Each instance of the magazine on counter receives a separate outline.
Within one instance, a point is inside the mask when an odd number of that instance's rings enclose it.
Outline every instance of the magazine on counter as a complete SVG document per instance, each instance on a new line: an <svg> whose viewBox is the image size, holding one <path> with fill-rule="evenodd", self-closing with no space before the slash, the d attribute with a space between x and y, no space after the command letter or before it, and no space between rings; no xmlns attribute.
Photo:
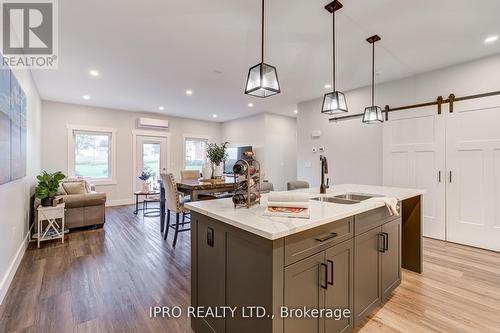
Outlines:
<svg viewBox="0 0 500 333"><path fill-rule="evenodd" d="M310 210L309 208L297 207L267 207L264 213L265 216L281 217L302 218L306 218L306 219L310 218Z"/></svg>

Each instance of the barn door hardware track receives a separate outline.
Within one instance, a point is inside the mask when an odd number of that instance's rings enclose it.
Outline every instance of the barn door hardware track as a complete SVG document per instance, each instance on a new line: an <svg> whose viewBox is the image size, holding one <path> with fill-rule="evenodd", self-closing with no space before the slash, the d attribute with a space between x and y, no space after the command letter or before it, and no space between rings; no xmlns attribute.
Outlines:
<svg viewBox="0 0 500 333"><path fill-rule="evenodd" d="M456 102L474 99L481 98L489 97L493 96L500 95L500 90L491 92L460 97L456 97L452 92L446 100L441 96L437 97L435 101L430 102L397 107L392 108L386 105L384 110L385 116L385 120L388 121L390 112L394 112L423 107L432 106L436 105L438 114L442 114L442 104L450 104L449 111L451 113L453 113L454 107L454 103ZM330 118L329 121L332 122L363 117L363 113L345 116L337 117Z"/></svg>

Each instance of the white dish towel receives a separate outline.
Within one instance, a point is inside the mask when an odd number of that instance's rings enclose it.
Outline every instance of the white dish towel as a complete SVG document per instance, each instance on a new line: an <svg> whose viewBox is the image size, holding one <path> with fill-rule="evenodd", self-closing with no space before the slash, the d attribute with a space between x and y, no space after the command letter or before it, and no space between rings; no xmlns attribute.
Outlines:
<svg viewBox="0 0 500 333"><path fill-rule="evenodd" d="M374 197L367 200L368 201L376 202L380 202L384 203L387 208L392 216L397 215L395 216L399 216L398 203L398 199L390 197Z"/></svg>

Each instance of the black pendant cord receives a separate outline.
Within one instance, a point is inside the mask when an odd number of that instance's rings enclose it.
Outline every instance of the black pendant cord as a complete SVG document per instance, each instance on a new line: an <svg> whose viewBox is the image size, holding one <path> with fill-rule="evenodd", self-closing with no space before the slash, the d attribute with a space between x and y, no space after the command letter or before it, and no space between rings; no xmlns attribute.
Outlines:
<svg viewBox="0 0 500 333"><path fill-rule="evenodd" d="M375 42L373 42L372 45L372 87L371 91L372 95L372 106L374 106L375 105L374 100L374 89L375 85L374 84L375 72L374 68L375 64Z"/></svg>
<svg viewBox="0 0 500 333"><path fill-rule="evenodd" d="M262 32L261 41L261 62L264 63L264 42L265 30L264 32L265 26L265 0L262 0L262 19L261 34Z"/></svg>
<svg viewBox="0 0 500 333"><path fill-rule="evenodd" d="M332 61L332 87L332 91L335 92L336 86L336 55L335 53L336 49L335 45L336 41L335 36L335 1L333 4L333 14L332 12L333 20L333 25L332 50L332 56L333 54Z"/></svg>

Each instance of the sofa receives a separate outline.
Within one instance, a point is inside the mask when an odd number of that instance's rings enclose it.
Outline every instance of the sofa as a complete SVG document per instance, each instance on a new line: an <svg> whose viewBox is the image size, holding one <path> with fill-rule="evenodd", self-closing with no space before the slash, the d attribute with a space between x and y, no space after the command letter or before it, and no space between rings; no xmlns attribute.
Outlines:
<svg viewBox="0 0 500 333"><path fill-rule="evenodd" d="M62 198L65 203L66 212L65 213L65 226L69 229L90 226L95 226L102 227L105 222L105 213L106 193L100 192L96 192L94 186L90 184L85 180L81 179L66 179L61 184L59 188L59 193L58 197ZM39 204L39 199L35 204L35 210Z"/></svg>

